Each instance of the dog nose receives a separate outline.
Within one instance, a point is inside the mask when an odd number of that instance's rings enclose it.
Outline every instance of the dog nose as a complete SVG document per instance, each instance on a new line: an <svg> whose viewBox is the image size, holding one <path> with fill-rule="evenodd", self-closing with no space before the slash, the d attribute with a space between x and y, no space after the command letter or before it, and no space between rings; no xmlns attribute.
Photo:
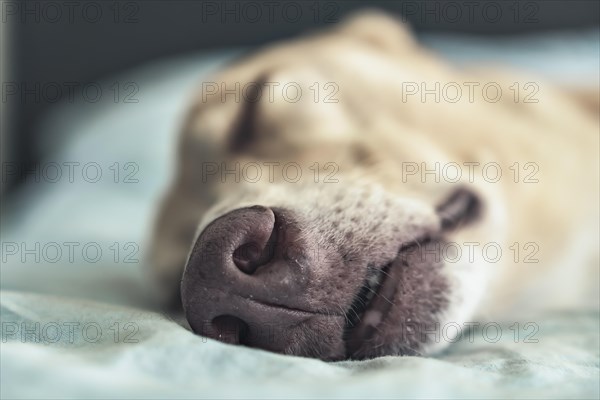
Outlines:
<svg viewBox="0 0 600 400"><path fill-rule="evenodd" d="M183 276L181 286L182 301L187 320L196 333L225 342L252 346L274 351L281 351L290 345L292 338L288 335L291 329L313 315L303 311L307 304L302 304L303 294L308 277L302 251L287 249L285 243L297 242L299 235L290 219L285 217L285 213L276 213L271 209L261 205L232 211L210 223L199 236L189 257Z"/></svg>

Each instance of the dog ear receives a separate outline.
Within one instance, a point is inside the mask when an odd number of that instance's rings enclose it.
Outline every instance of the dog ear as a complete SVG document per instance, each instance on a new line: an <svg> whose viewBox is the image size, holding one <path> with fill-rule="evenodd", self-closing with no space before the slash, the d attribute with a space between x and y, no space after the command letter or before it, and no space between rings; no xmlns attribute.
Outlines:
<svg viewBox="0 0 600 400"><path fill-rule="evenodd" d="M342 23L337 27L340 32L353 36L374 46L389 51L396 52L406 50L412 48L416 48L416 41L407 22L402 22L401 17L375 9L362 9L346 17Z"/></svg>
<svg viewBox="0 0 600 400"><path fill-rule="evenodd" d="M470 224L477 220L481 215L482 203L478 196L470 189L462 187L455 189L436 207L436 211L441 220L442 231L450 231Z"/></svg>
<svg viewBox="0 0 600 400"><path fill-rule="evenodd" d="M265 74L258 77L246 90L242 100L239 105L240 109L228 134L228 146L229 150L235 153L243 152L256 138L256 134L260 124L259 105L261 98L261 94L268 80L268 76Z"/></svg>

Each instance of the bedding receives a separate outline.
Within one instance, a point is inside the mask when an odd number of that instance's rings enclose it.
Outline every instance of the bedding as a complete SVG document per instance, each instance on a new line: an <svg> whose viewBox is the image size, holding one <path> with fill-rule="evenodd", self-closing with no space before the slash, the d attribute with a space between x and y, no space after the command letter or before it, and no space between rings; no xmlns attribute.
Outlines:
<svg viewBox="0 0 600 400"><path fill-rule="evenodd" d="M78 102L57 106L38 127L47 142L40 146L55 149L35 173L26 176L25 184L2 208L1 321L1 398L261 398L265 397L314 398L332 397L347 398L598 398L600 394L600 321L598 310L564 310L507 321L495 321L472 328L460 327L463 336L446 351L430 358L410 357L385 357L368 361L331 363L267 353L260 350L230 346L194 335L168 315L150 310L152 303L144 273L145 257L156 206L172 175L176 132L194 87L213 70L246 52L241 49L180 57L131 70L101 82L106 94L96 103ZM555 38L552 34L510 39L489 39L421 37L425 43L459 65L477 63L505 64L565 85L582 86L597 83L600 64L598 32L594 30ZM130 83L137 91L126 101L121 96L116 100L108 88L117 83L120 88ZM48 179L44 168L51 164L61 172L60 178ZM75 166L73 175L69 177L69 165Z"/></svg>
<svg viewBox="0 0 600 400"><path fill-rule="evenodd" d="M3 348L2 353L2 398L83 398L92 393L94 398L324 398L596 398L599 394L598 367L598 315L594 312L558 313L535 318L540 329L533 336L531 327L518 332L507 324L500 325L501 334L495 329L464 331L462 339L444 353L434 358L404 357L385 357L369 361L326 363L317 360L286 356L226 344L196 336L162 314L94 302L82 301L22 292L4 291L2 297Z"/></svg>

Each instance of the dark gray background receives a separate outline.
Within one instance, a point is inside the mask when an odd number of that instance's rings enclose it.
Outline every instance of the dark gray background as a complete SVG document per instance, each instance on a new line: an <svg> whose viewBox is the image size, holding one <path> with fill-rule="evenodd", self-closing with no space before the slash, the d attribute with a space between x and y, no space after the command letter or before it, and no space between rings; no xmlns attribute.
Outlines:
<svg viewBox="0 0 600 400"><path fill-rule="evenodd" d="M30 1L6 1L2 9L2 23L10 35L3 40L9 44L8 73L3 79L29 88L37 84L75 82L83 84L149 60L204 49L258 45L274 40L293 36L313 28L335 23L350 11L367 6L388 10L408 21L417 32L434 31L483 35L505 35L539 31L576 29L598 25L600 10L598 0L541 0L536 1L490 0L445 2L441 1L315 1L311 0L281 1L267 0L249 1L204 1L160 0L126 1L102 0L74 2ZM2 117L10 119L12 124L2 134L11 139L5 158L24 164L32 164L44 155L32 145L37 139L34 127L52 102L22 94L5 98L3 92L3 102L10 107L10 114ZM4 190L19 182L3 182Z"/></svg>

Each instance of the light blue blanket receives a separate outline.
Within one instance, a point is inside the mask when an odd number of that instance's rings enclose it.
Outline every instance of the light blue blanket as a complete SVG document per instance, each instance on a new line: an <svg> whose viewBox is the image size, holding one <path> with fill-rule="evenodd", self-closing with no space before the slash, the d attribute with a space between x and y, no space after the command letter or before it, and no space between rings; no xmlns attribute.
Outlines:
<svg viewBox="0 0 600 400"><path fill-rule="evenodd" d="M1 398L266 398L599 398L600 319L597 310L581 310L532 316L528 319L463 331L462 339L434 358L386 357L370 361L331 363L278 355L247 348L230 346L198 337L165 316L145 310L144 257L158 201L171 176L176 135L187 100L202 77L240 52L183 57L130 71L106 81L102 87L133 82L138 86L137 103L114 102L111 91L97 103L67 104L57 107L40 126L47 142L41 145L57 149L44 165L56 161L67 174L65 162L79 163L72 181L65 175L55 183L30 177L22 190L4 207L2 218L1 321ZM490 42L426 38L426 42L456 62L501 61L544 74L549 79L564 78L597 79L599 66L598 31L593 31L558 42L551 37ZM92 162L99 165L104 177L95 182L81 178L81 168Z"/></svg>
<svg viewBox="0 0 600 400"><path fill-rule="evenodd" d="M188 398L463 398L599 398L599 322L597 313L584 312L543 316L538 318L539 331L523 329L525 322L520 323L521 331L506 325L490 328L462 332L464 337L444 353L432 358L408 357L386 357L370 361L327 363L316 360L285 356L252 349L228 345L194 335L163 315L99 303L15 292L3 292L2 297L2 398L157 398L161 397Z"/></svg>

